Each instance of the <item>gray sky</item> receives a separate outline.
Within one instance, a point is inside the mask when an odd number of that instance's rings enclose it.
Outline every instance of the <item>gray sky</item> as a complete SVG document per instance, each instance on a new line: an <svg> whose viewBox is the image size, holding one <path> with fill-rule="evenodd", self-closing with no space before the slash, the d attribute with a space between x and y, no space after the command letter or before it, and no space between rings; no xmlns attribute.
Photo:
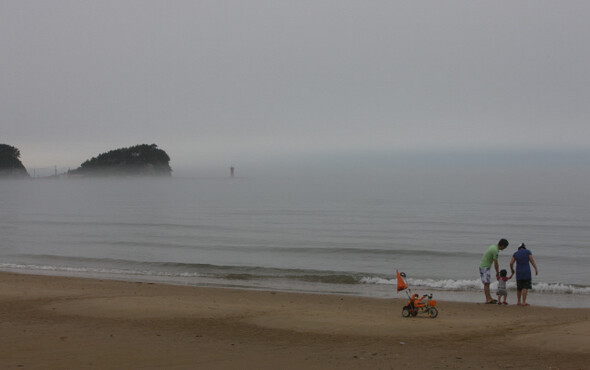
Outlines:
<svg viewBox="0 0 590 370"><path fill-rule="evenodd" d="M482 162L499 151L527 153L534 158L552 158L553 152L566 163L590 152L590 29L588 1L349 1L345 0L309 1L148 1L37 1L5 0L0 2L0 43L2 70L0 77L0 142L19 147L26 168L77 167L86 159L108 150L144 143L155 143L172 157L171 166L177 171L220 168L224 175L230 165L245 166L323 159L329 164L363 157L366 161L420 153L471 153Z"/></svg>

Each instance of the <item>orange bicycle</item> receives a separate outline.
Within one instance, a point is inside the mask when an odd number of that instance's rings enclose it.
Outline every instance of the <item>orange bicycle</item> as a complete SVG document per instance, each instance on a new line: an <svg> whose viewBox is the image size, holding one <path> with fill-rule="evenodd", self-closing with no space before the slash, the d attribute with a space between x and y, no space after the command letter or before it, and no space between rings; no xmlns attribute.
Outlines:
<svg viewBox="0 0 590 370"><path fill-rule="evenodd" d="M405 273L397 271L398 281L397 291L406 290L409 298L408 303L402 309L402 317L415 317L420 313L424 313L431 318L436 318L438 314L438 309L436 308L437 300L432 300L433 294L428 295L426 294L421 297L417 294L411 294L411 292L403 278L406 277ZM426 297L427 301L423 301Z"/></svg>

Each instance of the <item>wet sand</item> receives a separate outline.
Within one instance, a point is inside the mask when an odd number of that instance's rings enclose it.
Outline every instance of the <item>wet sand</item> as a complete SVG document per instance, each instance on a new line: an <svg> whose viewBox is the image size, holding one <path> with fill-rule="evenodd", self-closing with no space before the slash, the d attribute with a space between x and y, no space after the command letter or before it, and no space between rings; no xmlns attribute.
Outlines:
<svg viewBox="0 0 590 370"><path fill-rule="evenodd" d="M440 315L433 320L424 316L403 319L400 311L406 300L194 287L119 281L0 273L0 368L5 369L147 369L382 369L421 368L479 368L584 369L590 362L590 309L504 306L438 301Z"/></svg>

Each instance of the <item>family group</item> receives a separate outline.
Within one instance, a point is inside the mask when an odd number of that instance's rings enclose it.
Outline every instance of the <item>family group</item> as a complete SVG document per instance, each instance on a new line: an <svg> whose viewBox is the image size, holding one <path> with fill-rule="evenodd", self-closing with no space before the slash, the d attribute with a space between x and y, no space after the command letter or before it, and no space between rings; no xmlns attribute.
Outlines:
<svg viewBox="0 0 590 370"><path fill-rule="evenodd" d="M532 275L530 266L534 266L535 275L538 275L538 269L531 252L524 243L520 244L517 251L513 255L510 264L511 273L509 277L505 269L500 270L498 262L499 252L507 248L510 243L505 239L501 239L498 243L489 247L485 252L481 260L479 269L481 280L484 286L484 292L487 304L507 304L507 289L506 284L516 273L517 297L517 305L522 306L528 306L527 299L528 290L532 289ZM498 283L497 292L498 299L493 299L490 292L491 274L492 264L494 267ZM513 266L516 264L516 272Z"/></svg>

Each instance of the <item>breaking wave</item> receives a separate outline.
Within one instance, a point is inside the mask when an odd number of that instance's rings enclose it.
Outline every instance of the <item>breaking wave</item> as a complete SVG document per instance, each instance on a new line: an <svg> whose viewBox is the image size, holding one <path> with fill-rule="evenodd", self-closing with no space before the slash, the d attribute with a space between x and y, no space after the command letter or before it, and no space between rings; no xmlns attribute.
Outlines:
<svg viewBox="0 0 590 370"><path fill-rule="evenodd" d="M247 283L257 281L280 281L284 284L290 281L295 282L326 284L337 286L365 285L386 286L397 286L397 280L395 276L382 276L363 273L354 273L334 271L322 271L298 269L285 269L261 267L239 266L221 266L206 264L199 264L164 262L143 262L120 260L94 259L82 258L84 259L69 258L69 263L65 265L32 263L28 264L0 263L0 270L13 270L31 272L39 271L56 275L63 274L114 275L125 276L138 280L154 278L165 278L174 283L176 278L185 281L192 278L196 283L203 278ZM425 288L443 291L479 291L482 287L481 281L477 279L443 279L421 278L406 278L409 288ZM533 291L548 294L590 295L590 286L582 286L559 283L538 282L533 284ZM516 284L511 280L507 285L509 290L516 290ZM495 289L497 283L492 283L490 288ZM64 256L59 259L64 262Z"/></svg>

